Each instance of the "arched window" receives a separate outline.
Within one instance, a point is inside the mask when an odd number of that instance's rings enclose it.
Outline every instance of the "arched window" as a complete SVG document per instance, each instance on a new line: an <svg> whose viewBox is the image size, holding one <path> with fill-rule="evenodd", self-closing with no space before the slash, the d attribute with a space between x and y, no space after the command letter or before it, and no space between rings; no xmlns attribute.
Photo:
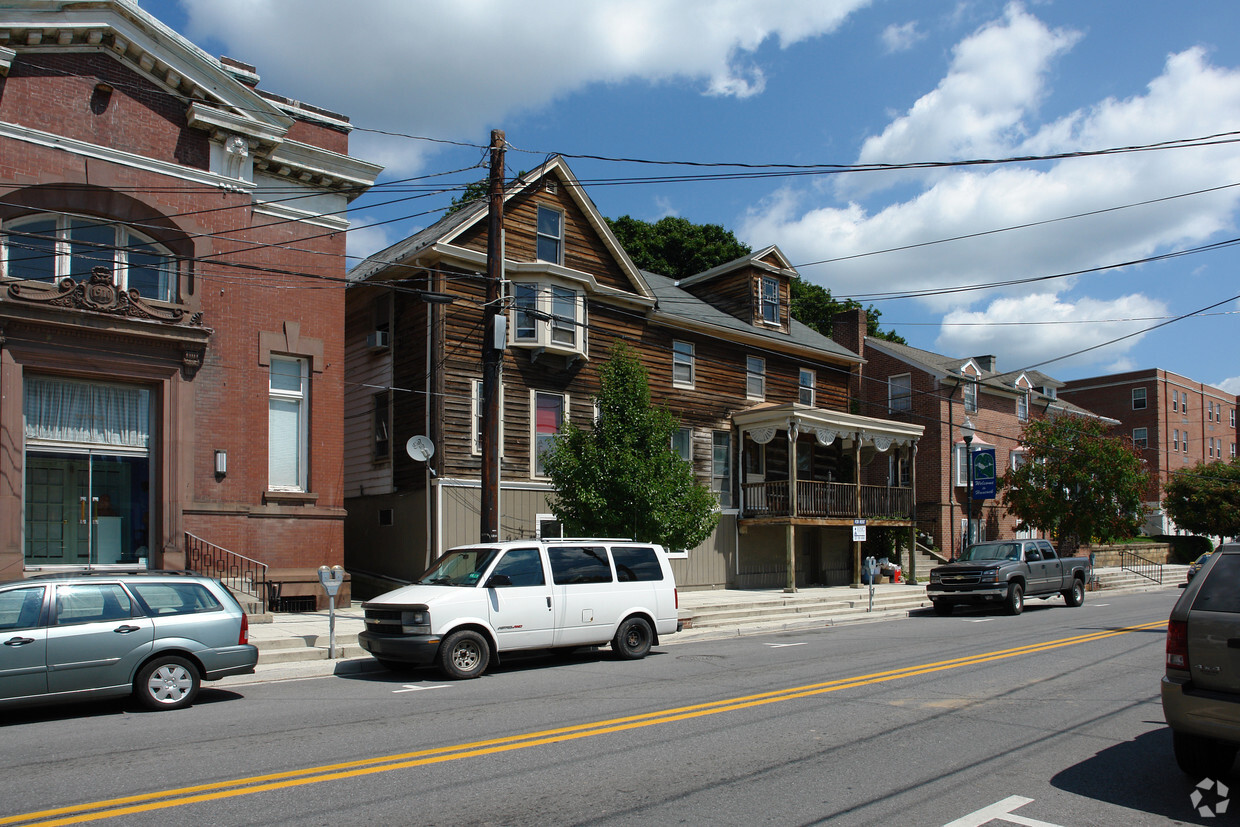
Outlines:
<svg viewBox="0 0 1240 827"><path fill-rule="evenodd" d="M167 248L123 224L105 219L59 213L42 213L6 220L0 228L0 273L9 278L55 283L66 277L82 280L88 278L93 268L102 266L110 270L118 287L123 290L136 289L143 298L168 302L177 301L177 259Z"/></svg>

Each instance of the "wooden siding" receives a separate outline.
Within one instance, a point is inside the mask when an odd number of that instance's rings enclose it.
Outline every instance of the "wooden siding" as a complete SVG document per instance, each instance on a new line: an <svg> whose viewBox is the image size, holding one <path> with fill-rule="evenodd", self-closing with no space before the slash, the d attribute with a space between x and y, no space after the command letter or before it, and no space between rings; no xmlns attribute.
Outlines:
<svg viewBox="0 0 1240 827"><path fill-rule="evenodd" d="M346 497L355 497L365 492L376 494L392 491L391 458L378 459L374 455L373 411L375 394L392 384L392 356L395 350L395 342L386 350L372 350L366 346L366 336L374 330L375 301L382 289L351 289L346 294L346 321L345 360L348 367L344 391L344 480ZM403 441L398 447L393 432L389 437L390 450L403 450Z"/></svg>
<svg viewBox="0 0 1240 827"><path fill-rule="evenodd" d="M519 262L537 261L536 248L537 207L541 205L556 209L564 214L563 260L557 263L576 271L591 274L600 285L634 293L635 287L588 220L586 215L569 194L568 188L561 180L555 194L547 193L542 186L535 186L506 201L504 218L505 259ZM486 252L487 219L484 214L477 222L456 239L454 243L465 248Z"/></svg>
<svg viewBox="0 0 1240 827"><path fill-rule="evenodd" d="M692 284L685 287L687 291L727 313L749 324L774 330L776 326L763 323L761 314L762 300L762 280L764 276L773 276L778 282L780 310L778 329L786 333L790 328L790 282L788 277L751 267L746 267L709 280Z"/></svg>

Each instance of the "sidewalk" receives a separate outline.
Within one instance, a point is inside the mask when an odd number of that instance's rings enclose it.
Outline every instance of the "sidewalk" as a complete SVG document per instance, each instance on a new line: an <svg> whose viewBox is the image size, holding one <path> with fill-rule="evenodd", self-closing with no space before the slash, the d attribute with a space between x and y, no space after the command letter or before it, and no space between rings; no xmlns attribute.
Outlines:
<svg viewBox="0 0 1240 827"><path fill-rule="evenodd" d="M930 609L924 584L877 584L871 609L869 587L856 589L849 586L801 589L791 594L779 589L679 591L679 616L686 628L679 633L663 637L659 646L728 638L907 617ZM336 657L329 657L329 613L324 611L305 613L280 613L271 615L271 622L251 622L250 641L259 647L260 655L255 674L231 677L210 685L222 687L267 681L356 673L381 669L357 643L357 636L364 628L364 613L359 602L335 609ZM1184 566L1166 566L1163 585L1141 584L1113 570L1100 569L1096 573L1106 585L1105 594L1177 588L1184 580ZM1086 600L1094 599L1100 592L1088 592Z"/></svg>

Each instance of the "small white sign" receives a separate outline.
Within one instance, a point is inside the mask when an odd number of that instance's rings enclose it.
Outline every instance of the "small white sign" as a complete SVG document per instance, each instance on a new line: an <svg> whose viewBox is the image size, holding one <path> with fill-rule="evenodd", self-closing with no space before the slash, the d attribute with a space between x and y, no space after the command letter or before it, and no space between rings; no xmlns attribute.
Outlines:
<svg viewBox="0 0 1240 827"><path fill-rule="evenodd" d="M860 525L854 524L852 528L852 540L859 542L867 540L866 529L866 525L862 524Z"/></svg>

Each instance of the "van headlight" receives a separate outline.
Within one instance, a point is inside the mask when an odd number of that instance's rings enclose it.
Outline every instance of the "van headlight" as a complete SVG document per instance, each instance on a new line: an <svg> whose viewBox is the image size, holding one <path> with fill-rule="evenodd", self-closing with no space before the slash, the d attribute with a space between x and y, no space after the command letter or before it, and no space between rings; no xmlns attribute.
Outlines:
<svg viewBox="0 0 1240 827"><path fill-rule="evenodd" d="M430 619L428 610L417 610L413 611L403 611L401 615L402 634L430 634Z"/></svg>

